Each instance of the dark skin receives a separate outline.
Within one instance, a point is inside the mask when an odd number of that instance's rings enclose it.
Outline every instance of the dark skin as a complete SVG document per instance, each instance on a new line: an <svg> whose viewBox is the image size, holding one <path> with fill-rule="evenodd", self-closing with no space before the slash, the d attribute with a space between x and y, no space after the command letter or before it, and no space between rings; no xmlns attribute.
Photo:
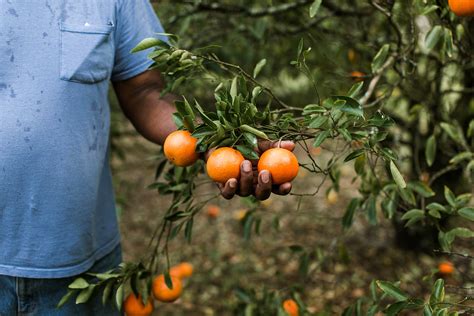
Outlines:
<svg viewBox="0 0 474 316"><path fill-rule="evenodd" d="M162 145L167 136L177 129L172 119L172 114L176 112L174 104L175 97L169 96L161 97L159 92L163 90L163 80L158 70L150 70L130 79L113 83L114 89L118 97L120 105L125 115L132 123L138 132L147 139L155 143ZM281 195L287 195L291 190L291 183L286 183L279 185L272 185L271 174L266 169L258 173L256 161L245 160L241 165L241 173L240 182L236 179L230 179L224 184L217 184L224 198L230 199L236 195L245 196L253 195L260 200L265 200L273 193ZM272 147L281 147L293 151L295 146L293 142L289 141L276 142L266 141L260 141L256 150L260 153ZM207 152L205 159L209 154Z"/></svg>

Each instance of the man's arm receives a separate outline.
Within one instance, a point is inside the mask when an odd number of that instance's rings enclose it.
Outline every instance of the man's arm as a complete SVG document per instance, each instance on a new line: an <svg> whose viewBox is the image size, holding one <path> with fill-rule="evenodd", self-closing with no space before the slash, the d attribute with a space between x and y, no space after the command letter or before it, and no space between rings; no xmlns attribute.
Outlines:
<svg viewBox="0 0 474 316"><path fill-rule="evenodd" d="M173 104L174 99L172 96L160 97L160 93L163 88L163 80L158 70L150 70L130 79L113 83L122 109L127 118L131 121L137 131L150 141L162 145L167 136L177 129L171 116L176 110ZM241 174L240 181L233 179L228 180L226 184L218 184L223 197L230 199L236 194L243 196L255 195L257 199L263 200L268 198L272 192L278 194L284 195L289 193L291 189L291 183L285 183L279 186L272 186L271 176L268 170L264 170L259 173L256 170L256 165L245 159L241 166ZM259 144L259 151L264 151L269 148L274 147L278 144L266 141ZM281 147L291 150L295 149L293 142L281 142Z"/></svg>
<svg viewBox="0 0 474 316"><path fill-rule="evenodd" d="M114 82L113 85L121 107L125 115L132 123L138 132L147 139L155 143L162 145L167 136L172 132L177 130L171 115L177 111L173 103L175 99L172 95L161 97L160 93L163 89L163 80L158 70L151 70L143 73L130 79L122 81Z"/></svg>

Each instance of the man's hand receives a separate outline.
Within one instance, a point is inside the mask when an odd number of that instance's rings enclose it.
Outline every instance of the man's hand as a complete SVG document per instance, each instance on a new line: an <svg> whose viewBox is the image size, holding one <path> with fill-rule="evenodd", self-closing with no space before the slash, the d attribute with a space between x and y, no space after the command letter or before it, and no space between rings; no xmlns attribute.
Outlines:
<svg viewBox="0 0 474 316"><path fill-rule="evenodd" d="M245 197L253 194L257 199L262 200L269 198L272 192L281 195L286 195L290 192L292 187L291 183L284 183L280 185L272 185L271 173L267 170L263 170L258 174L257 166L258 160L245 160L241 165L241 171L240 182L234 178L229 180L224 184L217 184L223 197L227 199L233 198L235 194ZM290 141L263 141L259 142L257 152L260 154L267 150L267 149L279 147L292 151L294 150L295 144Z"/></svg>

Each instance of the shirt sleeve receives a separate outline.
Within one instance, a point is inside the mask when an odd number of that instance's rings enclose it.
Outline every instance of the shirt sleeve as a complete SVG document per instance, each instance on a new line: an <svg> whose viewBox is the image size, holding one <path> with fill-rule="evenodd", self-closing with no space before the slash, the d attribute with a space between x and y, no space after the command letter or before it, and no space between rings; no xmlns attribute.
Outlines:
<svg viewBox="0 0 474 316"><path fill-rule="evenodd" d="M149 0L121 0L119 4L116 22L115 45L115 56L114 65L111 78L112 81L120 81L128 79L137 75L147 70L153 62L146 57L152 49L136 53L130 52L139 42L148 37L157 37L157 33L164 33L164 30ZM162 40L166 40L166 36L161 36Z"/></svg>

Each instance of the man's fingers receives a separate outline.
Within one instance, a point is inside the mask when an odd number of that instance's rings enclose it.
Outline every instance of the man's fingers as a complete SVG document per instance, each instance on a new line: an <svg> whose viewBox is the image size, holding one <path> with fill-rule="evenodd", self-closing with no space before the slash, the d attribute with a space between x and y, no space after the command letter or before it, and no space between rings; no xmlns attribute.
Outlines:
<svg viewBox="0 0 474 316"><path fill-rule="evenodd" d="M239 195L244 197L247 196L251 195L253 190L253 180L254 182L253 175L252 164L250 161L246 160L241 164L240 190Z"/></svg>
<svg viewBox="0 0 474 316"><path fill-rule="evenodd" d="M269 172L270 171L264 170L259 173L258 178L258 183L255 192L255 197L259 200L264 200L270 197L272 190L271 176Z"/></svg>
<svg viewBox="0 0 474 316"><path fill-rule="evenodd" d="M237 180L233 178L234 179L229 179L225 184L225 185L219 183L218 186L221 192L221 195L226 199L232 199L235 194L237 190L238 184Z"/></svg>
<svg viewBox="0 0 474 316"><path fill-rule="evenodd" d="M276 148L278 147L286 149L290 151L293 151L295 148L295 143L291 141L281 141L281 143L279 142L274 142L273 147Z"/></svg>
<svg viewBox="0 0 474 316"><path fill-rule="evenodd" d="M275 141L263 140L258 142L258 151L261 153L271 148L278 148L278 147L286 149L292 152L295 148L295 143L292 141Z"/></svg>
<svg viewBox="0 0 474 316"><path fill-rule="evenodd" d="M289 182L276 186L274 186L273 191L273 193L280 195L285 195L289 194L292 188L292 184Z"/></svg>

